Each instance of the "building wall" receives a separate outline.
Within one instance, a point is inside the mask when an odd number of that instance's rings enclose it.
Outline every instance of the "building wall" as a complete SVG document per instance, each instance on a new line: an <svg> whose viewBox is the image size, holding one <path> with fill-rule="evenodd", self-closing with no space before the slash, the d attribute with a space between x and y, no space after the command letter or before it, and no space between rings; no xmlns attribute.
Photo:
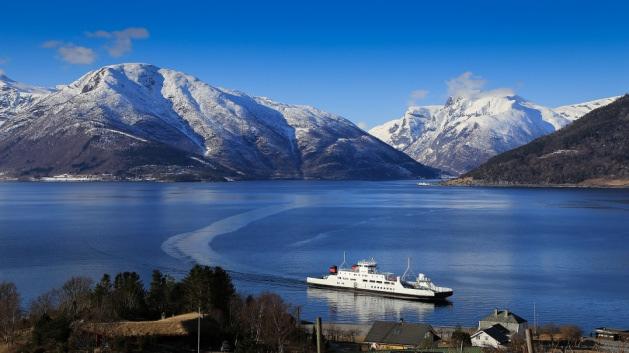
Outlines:
<svg viewBox="0 0 629 353"><path fill-rule="evenodd" d="M501 348L502 346L494 339L490 336L485 333L486 332L481 332L480 334L472 338L471 341L473 346L482 347L486 347Z"/></svg>

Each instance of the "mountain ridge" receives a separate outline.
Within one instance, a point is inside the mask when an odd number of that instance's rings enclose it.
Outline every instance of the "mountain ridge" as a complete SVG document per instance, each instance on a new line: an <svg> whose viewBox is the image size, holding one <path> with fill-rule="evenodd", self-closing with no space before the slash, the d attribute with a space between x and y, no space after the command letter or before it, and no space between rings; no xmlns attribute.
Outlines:
<svg viewBox="0 0 629 353"><path fill-rule="evenodd" d="M0 171L5 177L36 178L67 174L71 175L98 174L124 179L138 178L211 180L256 179L376 179L435 177L438 171L422 165L363 131L345 118L310 107L284 104L261 97L252 97L238 91L211 86L190 75L142 63L131 63L106 66L87 73L74 82L42 96L9 115L5 114L5 122L0 128Z"/></svg>
<svg viewBox="0 0 629 353"><path fill-rule="evenodd" d="M516 185L537 186L582 186L629 187L629 132L629 95L625 95L611 103L591 111L570 125L549 135L541 137L527 144L496 156L477 168L448 183L450 185L495 185L512 186Z"/></svg>
<svg viewBox="0 0 629 353"><path fill-rule="evenodd" d="M476 167L496 155L527 143L536 138L558 130L571 123L580 116L588 111L609 103L617 97L608 98L551 109L529 101L508 91L483 92L471 97L450 97L443 106L414 107L410 107L402 118L390 121L371 129L370 133L387 143L403 151L421 163L447 171L454 175L462 174ZM416 111L423 111L419 116L412 113Z"/></svg>

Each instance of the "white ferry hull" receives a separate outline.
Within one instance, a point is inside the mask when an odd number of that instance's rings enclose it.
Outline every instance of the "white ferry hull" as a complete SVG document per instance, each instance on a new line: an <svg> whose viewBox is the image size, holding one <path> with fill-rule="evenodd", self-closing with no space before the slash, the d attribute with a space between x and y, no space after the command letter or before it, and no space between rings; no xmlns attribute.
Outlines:
<svg viewBox="0 0 629 353"><path fill-rule="evenodd" d="M393 298L397 298L410 300L427 301L440 301L444 300L453 294L453 290L436 292L431 290L426 290L406 287L398 280L394 282L388 282L388 285L371 282L362 282L362 279L352 280L350 279L346 280L339 276L336 275L332 276L327 276L323 278L307 277L307 284L311 286L342 290L348 290L362 292Z"/></svg>

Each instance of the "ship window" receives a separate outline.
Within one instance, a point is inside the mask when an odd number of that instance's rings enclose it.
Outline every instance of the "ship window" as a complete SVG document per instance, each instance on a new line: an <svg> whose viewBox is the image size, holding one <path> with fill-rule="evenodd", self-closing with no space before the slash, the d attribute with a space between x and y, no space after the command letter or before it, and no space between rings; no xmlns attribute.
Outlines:
<svg viewBox="0 0 629 353"><path fill-rule="evenodd" d="M350 280L355 281L357 280L352 278L352 279Z"/></svg>
<svg viewBox="0 0 629 353"><path fill-rule="evenodd" d="M369 280L370 283L374 283L376 281L372 280Z"/></svg>
<svg viewBox="0 0 629 353"><path fill-rule="evenodd" d="M382 283L382 281L376 281L376 283Z"/></svg>
<svg viewBox="0 0 629 353"><path fill-rule="evenodd" d="M364 279L361 281L366 282L368 281Z"/></svg>

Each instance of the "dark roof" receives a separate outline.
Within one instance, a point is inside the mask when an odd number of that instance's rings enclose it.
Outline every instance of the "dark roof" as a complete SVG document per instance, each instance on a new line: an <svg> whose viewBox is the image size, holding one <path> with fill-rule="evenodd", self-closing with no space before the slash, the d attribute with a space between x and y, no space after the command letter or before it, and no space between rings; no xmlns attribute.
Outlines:
<svg viewBox="0 0 629 353"><path fill-rule="evenodd" d="M371 327L364 340L367 343L394 344L416 346L420 345L426 336L427 333L432 333L438 340L438 337L434 334L432 326L427 324L413 323L395 322L375 321Z"/></svg>
<svg viewBox="0 0 629 353"><path fill-rule="evenodd" d="M501 331L503 334L508 335L510 333L509 329L506 328L500 324L496 324L491 327L493 327Z"/></svg>
<svg viewBox="0 0 629 353"><path fill-rule="evenodd" d="M498 324L482 330L480 330L472 336L472 337L476 336L482 332L484 332L491 337L501 344L503 344L508 343L509 339L505 332L505 329L507 333L509 331L504 328L504 327Z"/></svg>
<svg viewBox="0 0 629 353"><path fill-rule="evenodd" d="M507 310L496 310L489 315L480 321L486 321L504 323L525 323L528 321L521 317Z"/></svg>

